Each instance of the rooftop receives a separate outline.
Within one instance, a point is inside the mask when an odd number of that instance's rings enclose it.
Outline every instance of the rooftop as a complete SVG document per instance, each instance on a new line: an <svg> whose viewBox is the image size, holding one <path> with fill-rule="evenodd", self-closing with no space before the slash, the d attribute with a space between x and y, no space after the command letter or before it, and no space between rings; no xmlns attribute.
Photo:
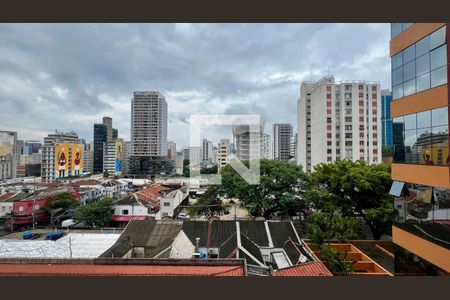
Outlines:
<svg viewBox="0 0 450 300"><path fill-rule="evenodd" d="M58 260L54 259L50 260L40 259L42 260L8 260L0 259L0 276L9 276L13 275L18 276L245 276L245 265L243 260L169 260L160 259L158 260L138 259L120 259L120 261L112 259L92 260L85 259L81 260L68 259Z"/></svg>
<svg viewBox="0 0 450 300"><path fill-rule="evenodd" d="M120 235L121 234L101 233L70 233L55 241L47 240L31 240L9 239L0 239L0 257L17 258L95 258L99 256L116 242Z"/></svg>
<svg viewBox="0 0 450 300"><path fill-rule="evenodd" d="M276 269L273 273L274 276L333 276L330 271L326 268L322 262L317 261L315 262L310 262L295 266L277 270Z"/></svg>
<svg viewBox="0 0 450 300"><path fill-rule="evenodd" d="M167 190L170 189L160 184L154 184L149 187L143 189L135 193L136 197L141 201L151 204L155 206L159 205L159 199L162 195L160 193Z"/></svg>

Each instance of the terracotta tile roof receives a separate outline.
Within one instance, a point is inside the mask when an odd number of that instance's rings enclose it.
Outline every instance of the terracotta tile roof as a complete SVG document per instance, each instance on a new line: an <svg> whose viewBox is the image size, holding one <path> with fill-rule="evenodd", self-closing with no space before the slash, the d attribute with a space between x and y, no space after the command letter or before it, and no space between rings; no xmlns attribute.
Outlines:
<svg viewBox="0 0 450 300"><path fill-rule="evenodd" d="M151 204L155 206L159 205L159 199L161 196L161 192L167 190L169 190L169 188L165 187L160 184L154 184L149 187L141 190L135 193L136 197L141 201Z"/></svg>
<svg viewBox="0 0 450 300"><path fill-rule="evenodd" d="M244 276L244 270L242 266L184 266L162 265L116 265L68 264L0 264L0 276Z"/></svg>
<svg viewBox="0 0 450 300"><path fill-rule="evenodd" d="M18 192L7 192L7 193L0 195L0 202L2 202L7 200L11 197L17 193Z"/></svg>
<svg viewBox="0 0 450 300"><path fill-rule="evenodd" d="M291 267L282 269L276 270L273 272L274 276L333 276L331 273L325 266L322 262L311 262Z"/></svg>

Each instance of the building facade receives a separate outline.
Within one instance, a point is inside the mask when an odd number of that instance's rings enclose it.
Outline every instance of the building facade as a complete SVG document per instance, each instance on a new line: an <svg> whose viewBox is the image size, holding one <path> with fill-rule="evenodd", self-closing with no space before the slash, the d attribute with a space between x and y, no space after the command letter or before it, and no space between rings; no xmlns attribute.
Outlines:
<svg viewBox="0 0 450 300"><path fill-rule="evenodd" d="M219 170L220 169L224 167L229 163L230 147L230 140L228 139L221 139L219 143L218 144L218 156L217 158Z"/></svg>
<svg viewBox="0 0 450 300"><path fill-rule="evenodd" d="M291 139L293 135L293 129L291 124L273 124L273 158L277 160L281 160L288 161L290 158Z"/></svg>
<svg viewBox="0 0 450 300"><path fill-rule="evenodd" d="M168 110L165 98L159 91L136 91L131 102L131 134L132 156L159 157L167 157L167 116Z"/></svg>
<svg viewBox="0 0 450 300"><path fill-rule="evenodd" d="M93 173L99 173L103 172L103 151L104 143L109 142L114 142L114 140L118 138L118 129L112 128L112 118L108 117L103 117L102 123L94 124L94 131L93 135L94 139L93 144Z"/></svg>
<svg viewBox="0 0 450 300"><path fill-rule="evenodd" d="M45 137L42 149L41 178L42 182L53 182L57 178L67 177L72 174L72 171L75 171L73 161L75 154L71 145L80 145L81 143L77 133L73 132L69 132L65 133L56 131L56 132ZM61 153L65 157L56 157Z"/></svg>
<svg viewBox="0 0 450 300"><path fill-rule="evenodd" d="M392 147L393 142L392 137L392 120L390 114L390 109L392 98L392 93L388 90L382 90L381 93L382 115L381 119L382 125L381 124L382 134L382 146Z"/></svg>
<svg viewBox="0 0 450 300"><path fill-rule="evenodd" d="M261 159L273 159L273 142L270 135L266 133L263 133L261 139Z"/></svg>
<svg viewBox="0 0 450 300"><path fill-rule="evenodd" d="M212 163L213 155L213 147L212 142L206 139L203 139L202 142L202 163L203 165L207 165Z"/></svg>
<svg viewBox="0 0 450 300"><path fill-rule="evenodd" d="M297 163L303 166L306 171L311 172L316 164L333 161L337 159L363 160L371 164L381 162L381 142L379 136L381 125L381 95L379 83L363 81L348 81L336 82L333 76L328 75L316 82L303 82L300 91L300 98L297 105L298 137L297 156Z"/></svg>
<svg viewBox="0 0 450 300"><path fill-rule="evenodd" d="M135 91L131 103L131 147L130 168L130 173L135 175L144 176L156 176L162 174L170 174L173 172L174 162L168 159L167 129L168 125L167 114L168 112L167 103L163 95L157 91Z"/></svg>
<svg viewBox="0 0 450 300"><path fill-rule="evenodd" d="M296 158L297 148L298 135L297 133L291 137L290 144L290 156L291 160L293 157L294 159Z"/></svg>
<svg viewBox="0 0 450 300"><path fill-rule="evenodd" d="M93 149L94 147L93 143L84 143L85 158L84 165L85 169L85 173L89 173L92 174L93 172L94 157L94 153Z"/></svg>
<svg viewBox="0 0 450 300"><path fill-rule="evenodd" d="M429 275L450 274L450 191L449 140L449 101L450 97L448 83L449 70L448 66L450 53L446 43L449 39L448 23L394 23L391 27L390 53L392 72L392 90L391 115L393 122L393 162L391 167L393 184L390 193L394 196L395 222L392 230L393 242L398 246L395 256L396 272Z"/></svg>
<svg viewBox="0 0 450 300"><path fill-rule="evenodd" d="M261 145L262 131L262 127L258 130L254 130L251 126L245 125L241 125L239 126L233 126L233 134L235 142L236 148L236 156L239 160L243 160L260 159L261 154Z"/></svg>
<svg viewBox="0 0 450 300"><path fill-rule="evenodd" d="M167 150L168 148L168 153L167 155L168 159L174 159L176 156L177 155L176 150L176 144L177 143L170 141L168 143Z"/></svg>

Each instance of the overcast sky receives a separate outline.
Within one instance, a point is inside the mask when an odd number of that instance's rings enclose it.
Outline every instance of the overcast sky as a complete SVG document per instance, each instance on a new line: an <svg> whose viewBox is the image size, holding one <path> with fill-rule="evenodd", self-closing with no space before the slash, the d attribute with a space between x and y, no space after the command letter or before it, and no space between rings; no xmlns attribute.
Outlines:
<svg viewBox="0 0 450 300"><path fill-rule="evenodd" d="M327 74L333 74L337 80L358 80L379 81L382 88L390 88L389 24L9 24L0 24L0 130L17 130L19 139L40 139L56 129L67 131L73 130L86 140L92 140L93 124L101 122L102 115L113 117L113 127L119 128L119 136L130 140L130 100L134 90L158 90L163 93L168 104L169 133L168 138L175 141L178 149L188 144L188 118L191 114L258 113L266 119L265 131L271 134L271 123L286 122L296 127L296 108L300 85L303 80L316 80ZM216 140L230 132L228 128L208 133L208 138Z"/></svg>

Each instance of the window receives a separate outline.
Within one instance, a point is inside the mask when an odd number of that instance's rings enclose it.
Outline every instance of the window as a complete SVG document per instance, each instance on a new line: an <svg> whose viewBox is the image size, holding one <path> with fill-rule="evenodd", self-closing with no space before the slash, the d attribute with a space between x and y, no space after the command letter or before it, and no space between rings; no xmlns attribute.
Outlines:
<svg viewBox="0 0 450 300"><path fill-rule="evenodd" d="M352 130L352 125L345 125L345 130Z"/></svg>
<svg viewBox="0 0 450 300"><path fill-rule="evenodd" d="M345 122L352 122L352 117L345 117Z"/></svg>
<svg viewBox="0 0 450 300"><path fill-rule="evenodd" d="M352 133L345 133L345 138L350 139L352 138Z"/></svg>
<svg viewBox="0 0 450 300"><path fill-rule="evenodd" d="M447 83L447 66L445 66L438 69L431 71L431 88L436 87L443 84Z"/></svg>
<svg viewBox="0 0 450 300"><path fill-rule="evenodd" d="M394 162L419 164L442 165L448 165L448 107L444 107L437 109L431 110L396 118L393 119Z"/></svg>
<svg viewBox="0 0 450 300"><path fill-rule="evenodd" d="M165 207L170 206L170 202L164 202L163 204Z"/></svg>
<svg viewBox="0 0 450 300"><path fill-rule="evenodd" d="M447 83L447 47L445 37L446 25L434 32L430 35L425 37L396 55L392 57L391 61L392 71L392 82L393 100L401 98Z"/></svg>
<svg viewBox="0 0 450 300"><path fill-rule="evenodd" d="M444 26L434 32L430 35L429 43L430 49L433 49L438 47L446 42L445 38L446 32L446 26Z"/></svg>
<svg viewBox="0 0 450 300"><path fill-rule="evenodd" d="M128 215L129 213L129 211L127 210L122 210L122 215Z"/></svg>

